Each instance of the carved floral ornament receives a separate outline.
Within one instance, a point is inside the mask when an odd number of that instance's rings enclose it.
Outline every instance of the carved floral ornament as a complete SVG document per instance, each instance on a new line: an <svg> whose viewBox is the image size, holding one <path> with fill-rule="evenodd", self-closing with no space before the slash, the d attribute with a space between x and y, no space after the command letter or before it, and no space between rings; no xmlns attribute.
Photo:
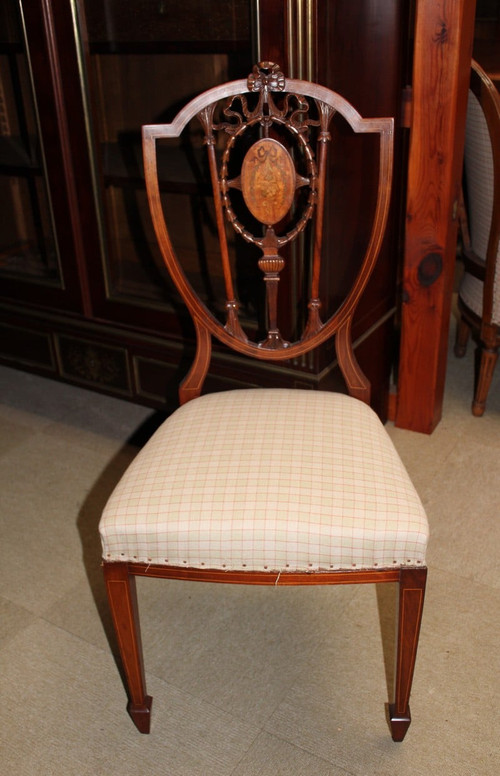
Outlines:
<svg viewBox="0 0 500 776"><path fill-rule="evenodd" d="M266 61L254 66L253 71L248 78L248 88L249 92L253 92L269 90L274 91L285 91L285 78L278 65L274 63Z"/></svg>

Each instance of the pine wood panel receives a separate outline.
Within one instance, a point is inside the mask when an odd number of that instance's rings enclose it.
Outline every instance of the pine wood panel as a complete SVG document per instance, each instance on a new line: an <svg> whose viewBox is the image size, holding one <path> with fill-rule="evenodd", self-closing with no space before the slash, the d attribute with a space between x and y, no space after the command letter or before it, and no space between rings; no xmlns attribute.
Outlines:
<svg viewBox="0 0 500 776"><path fill-rule="evenodd" d="M416 7L415 39L413 69L413 111L409 152L405 250L403 275L402 324L396 423L399 427L427 433L432 432L441 418L446 368L451 299L456 246L458 209L465 130L465 116L473 35L475 0L451 0L438 4L431 0L418 0Z"/></svg>

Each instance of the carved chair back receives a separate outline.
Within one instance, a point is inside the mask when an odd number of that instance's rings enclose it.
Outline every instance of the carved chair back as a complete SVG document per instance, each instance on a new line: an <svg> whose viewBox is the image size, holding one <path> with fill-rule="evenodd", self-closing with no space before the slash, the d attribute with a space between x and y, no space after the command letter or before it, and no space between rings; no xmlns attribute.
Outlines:
<svg viewBox="0 0 500 776"><path fill-rule="evenodd" d="M276 64L267 62L256 65L247 80L238 80L210 89L187 104L170 124L143 126L143 146L147 193L156 235L165 264L193 319L197 335L197 352L192 366L180 389L181 404L200 395L209 366L212 336L242 354L266 361L281 361L300 357L335 336L337 359L350 394L368 403L371 389L355 358L351 340L353 314L372 272L382 242L389 208L393 157L393 120L389 118L364 119L348 101L328 88L300 80L286 79ZM217 316L197 294L177 256L169 231L161 198L156 146L165 138L177 138L196 116L203 129L213 194L225 294L223 317ZM353 283L342 302L332 313L325 314L320 296L321 263L329 260L323 248L324 225L329 216L326 189L330 179L328 160L332 121L339 114L355 134L368 133L378 138L378 181L371 228ZM241 322L228 243L228 224L242 239L259 250L258 266L263 275L266 298L266 332L259 340L252 339ZM280 324L279 280L293 246L306 242L312 246L307 272L309 281L303 325L291 341L283 336Z"/></svg>

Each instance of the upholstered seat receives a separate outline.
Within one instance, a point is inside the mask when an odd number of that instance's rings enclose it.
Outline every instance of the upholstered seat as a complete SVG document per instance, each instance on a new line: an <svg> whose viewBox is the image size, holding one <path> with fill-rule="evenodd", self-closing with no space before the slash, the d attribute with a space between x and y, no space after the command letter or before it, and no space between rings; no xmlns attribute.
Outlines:
<svg viewBox="0 0 500 776"><path fill-rule="evenodd" d="M104 512L100 525L104 559L186 567L256 571L328 571L424 565L427 540L427 521L421 502L380 420L365 403L341 394L282 389L249 389L207 395L186 404L165 422L137 457L117 487Z"/></svg>

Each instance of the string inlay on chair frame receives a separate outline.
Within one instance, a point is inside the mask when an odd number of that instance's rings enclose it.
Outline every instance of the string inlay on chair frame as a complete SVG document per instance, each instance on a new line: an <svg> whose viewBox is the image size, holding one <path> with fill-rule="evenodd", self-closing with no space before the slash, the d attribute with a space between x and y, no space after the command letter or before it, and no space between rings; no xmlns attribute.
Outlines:
<svg viewBox="0 0 500 776"><path fill-rule="evenodd" d="M128 468L108 502L100 521L104 576L127 683L129 713L140 732L149 733L152 698L146 692L135 582L136 576L256 585L292 585L396 583L399 589L397 647L394 698L388 709L392 739L402 741L411 722L409 703L426 583L425 551L429 529L422 504L380 420L369 407L370 385L356 361L351 340L352 317L375 263L384 234L390 201L393 152L393 118L364 119L343 97L323 86L284 77L277 65L266 62L256 66L247 80L233 81L209 90L187 104L170 124L143 126L145 174L150 211L163 259L193 319L198 343L193 364L178 392L182 406L165 421ZM157 142L165 138L177 138L196 116L203 126L213 192L225 292L224 320L219 320L197 295L175 254L165 220L158 181ZM355 133L378 137L378 184L370 235L355 278L340 307L323 319L319 293L326 200L327 162L332 120L339 113ZM281 361L301 356L334 336L338 361L350 395L292 389L250 389L200 396L210 362L212 336L237 352L262 360ZM260 342L249 339L240 322L226 234L228 222L243 239L260 249L259 266L265 280L267 307L267 334ZM308 229L313 224L308 310L303 329L292 342L283 338L278 323L278 280L288 258L284 249ZM240 213L237 198L241 196L247 208ZM222 154L216 135L226 138Z"/></svg>

